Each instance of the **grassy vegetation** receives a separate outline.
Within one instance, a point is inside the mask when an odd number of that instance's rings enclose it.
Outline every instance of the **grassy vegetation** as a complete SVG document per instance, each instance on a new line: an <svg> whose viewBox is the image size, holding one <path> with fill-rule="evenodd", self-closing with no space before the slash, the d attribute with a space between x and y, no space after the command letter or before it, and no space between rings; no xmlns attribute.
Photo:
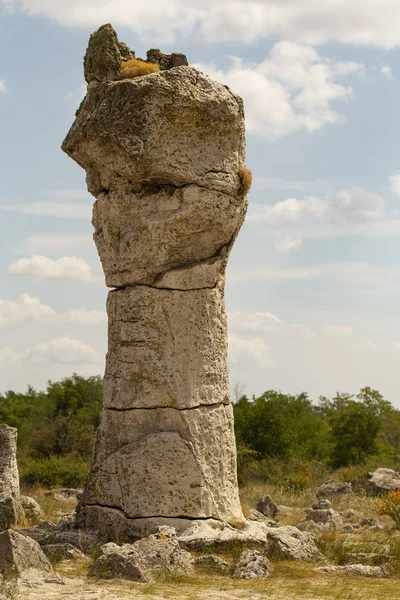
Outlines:
<svg viewBox="0 0 400 600"><path fill-rule="evenodd" d="M121 79L130 79L156 72L160 72L160 66L157 64L144 61L137 59L132 59L122 63L121 66L120 75Z"/></svg>

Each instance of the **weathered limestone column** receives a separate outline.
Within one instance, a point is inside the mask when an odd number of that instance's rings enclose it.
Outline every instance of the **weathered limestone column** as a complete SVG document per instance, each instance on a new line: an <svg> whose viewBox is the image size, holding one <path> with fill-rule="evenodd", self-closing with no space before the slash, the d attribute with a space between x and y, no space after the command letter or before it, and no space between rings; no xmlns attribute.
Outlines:
<svg viewBox="0 0 400 600"><path fill-rule="evenodd" d="M16 456L17 448L17 429L4 424L0 424L0 531L4 531L12 525L16 524L23 514L20 499L19 475Z"/></svg>
<svg viewBox="0 0 400 600"><path fill-rule="evenodd" d="M93 210L94 237L109 287L115 288L108 296L109 341L104 382L104 406L95 446L93 463L78 512L78 524L124 539L143 533L156 524L171 524L183 531L193 519L213 519L227 523L243 519L238 494L232 407L230 403L227 358L227 330L224 297L226 260L247 212L244 119L242 100L224 86L188 66L178 66L133 79L110 80L107 55L115 62L119 43L111 26L104 26L91 37L85 61L88 92L77 113L76 119L64 142L62 149L86 170L88 190L97 198ZM108 51L98 58L100 32Z"/></svg>

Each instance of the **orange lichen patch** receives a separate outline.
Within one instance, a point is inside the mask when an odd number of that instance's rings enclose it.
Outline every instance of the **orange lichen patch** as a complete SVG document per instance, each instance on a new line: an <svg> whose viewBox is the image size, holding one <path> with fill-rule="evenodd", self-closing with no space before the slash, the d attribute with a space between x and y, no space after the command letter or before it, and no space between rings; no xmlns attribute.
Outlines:
<svg viewBox="0 0 400 600"><path fill-rule="evenodd" d="M238 172L240 183L240 193L244 194L245 196L249 190L252 184L252 174L251 170L250 170L245 167L241 167Z"/></svg>
<svg viewBox="0 0 400 600"><path fill-rule="evenodd" d="M146 62L141 60L135 59L130 60L126 61L121 64L120 75L121 79L130 79L152 73L159 72L160 68L158 64Z"/></svg>

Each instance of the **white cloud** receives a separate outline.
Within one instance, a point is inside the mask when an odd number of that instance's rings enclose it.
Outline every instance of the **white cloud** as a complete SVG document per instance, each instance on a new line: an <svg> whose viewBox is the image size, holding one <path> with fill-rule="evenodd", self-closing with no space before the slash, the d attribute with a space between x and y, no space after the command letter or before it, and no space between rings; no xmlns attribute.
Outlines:
<svg viewBox="0 0 400 600"><path fill-rule="evenodd" d="M278 252L285 253L295 252L299 250L302 246L302 240L299 238L294 238L286 237L275 242L275 247Z"/></svg>
<svg viewBox="0 0 400 600"><path fill-rule="evenodd" d="M392 191L397 195L400 196L400 173L393 173L390 177L390 182Z"/></svg>
<svg viewBox="0 0 400 600"><path fill-rule="evenodd" d="M250 338L245 338L233 333L229 333L228 351L230 363L239 364L245 362L256 362L258 366L266 368L275 366L276 362L272 358L270 354L270 349L264 341L258 337Z"/></svg>
<svg viewBox="0 0 400 600"><path fill-rule="evenodd" d="M263 267L251 269L245 268L231 271L229 277L230 282L243 282L276 280L277 281L302 281L324 279L347 285L353 288L358 287L358 293L366 292L375 294L400 293L400 267L392 267L379 264L371 264L363 262L341 262L330 264L308 265L296 267Z"/></svg>
<svg viewBox="0 0 400 600"><path fill-rule="evenodd" d="M91 217L92 206L78 203L60 203L46 202L29 203L20 203L0 205L0 209L10 211L33 215L45 216L59 218L68 218L89 221L90 223Z"/></svg>
<svg viewBox="0 0 400 600"><path fill-rule="evenodd" d="M22 351L17 351L7 347L0 348L0 361L7 362L27 361L35 363L66 363L71 365L85 363L95 363L98 359L97 354L94 348L77 340L71 339L67 337L51 339L49 342L37 344Z"/></svg>
<svg viewBox="0 0 400 600"><path fill-rule="evenodd" d="M139 36L169 42L182 37L189 39L195 36L214 42L237 41L250 41L275 36L315 44L331 41L361 45L373 45L388 49L400 44L400 32L398 26L400 19L400 6L396 0L329 0L322 2L318 0L221 0L202 0L155 0L151 1L113 0L40 0L0 0L10 12L15 10L33 15L44 15L68 26L97 28L100 23L112 22L114 26L129 27Z"/></svg>
<svg viewBox="0 0 400 600"><path fill-rule="evenodd" d="M248 312L237 311L228 313L228 323L230 332L243 332L274 333L280 335L294 335L309 338L314 337L314 333L306 327L296 324L287 324L273 313L265 311Z"/></svg>
<svg viewBox="0 0 400 600"><path fill-rule="evenodd" d="M61 319L69 322L83 324L102 324L107 322L107 317L106 312L102 311L93 310L87 309L71 309L65 313L60 314Z"/></svg>
<svg viewBox="0 0 400 600"><path fill-rule="evenodd" d="M342 325L326 325L321 327L321 329L322 333L330 336L339 337L344 337L351 336L353 332L352 333L352 328L350 326Z"/></svg>
<svg viewBox="0 0 400 600"><path fill-rule="evenodd" d="M93 244L92 236L88 233L63 232L57 233L43 233L33 234L26 237L15 247L16 251L20 254L62 254L80 248L91 247Z"/></svg>
<svg viewBox="0 0 400 600"><path fill-rule="evenodd" d="M84 259L72 256L55 259L46 256L34 255L34 256L22 258L16 261L13 261L9 267L8 272L13 275L37 277L47 279L61 279L76 280L88 282L94 282L95 278L92 273L90 265Z"/></svg>
<svg viewBox="0 0 400 600"><path fill-rule="evenodd" d="M3 94L7 92L8 90L6 86L6 84L4 80L2 79L0 79L0 94Z"/></svg>
<svg viewBox="0 0 400 600"><path fill-rule="evenodd" d="M289 198L271 205L253 205L247 219L249 223L260 222L275 227L289 227L312 224L324 224L338 226L349 224L362 224L374 221L383 216L384 206L384 201L379 195L358 187L353 187L329 194L323 197L310 196L303 199Z"/></svg>
<svg viewBox="0 0 400 600"><path fill-rule="evenodd" d="M259 64L247 63L236 57L232 58L232 67L223 71L212 65L195 65L201 70L230 87L243 98L246 110L246 130L271 139L275 139L301 129L311 132L319 129L325 125L339 122L341 118L332 106L333 101L345 101L352 98L352 89L337 82L342 77L354 73L363 72L363 65L353 62L336 62L320 55L313 47L282 40L274 45L268 57Z"/></svg>
<svg viewBox="0 0 400 600"><path fill-rule="evenodd" d="M394 77L390 66L386 64L381 67L381 73L385 75L388 79L394 79Z"/></svg>
<svg viewBox="0 0 400 600"><path fill-rule="evenodd" d="M29 294L25 293L15 300L0 300L0 326L7 326L28 321L56 324L68 323L89 324L104 324L107 319L105 311L101 311L85 309L71 309L66 312L58 312L50 306L42 303L39 298L31 297Z"/></svg>

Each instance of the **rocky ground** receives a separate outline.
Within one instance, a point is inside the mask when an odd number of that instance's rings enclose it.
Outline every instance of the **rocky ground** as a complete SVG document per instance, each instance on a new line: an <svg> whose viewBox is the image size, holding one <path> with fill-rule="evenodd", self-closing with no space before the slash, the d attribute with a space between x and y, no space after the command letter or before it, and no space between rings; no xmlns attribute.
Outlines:
<svg viewBox="0 0 400 600"><path fill-rule="evenodd" d="M249 543L243 555L243 545L233 541L205 549L196 548L196 536L191 536L184 544L168 539L168 531L156 539L121 548L111 545L102 550L91 548L88 540L61 526L43 525L34 530L53 566L53 572L23 575L16 581L0 581L0 593L8 600L70 599L75 600L181 599L186 600L224 599L269 600L400 600L400 534L388 518L380 518L374 513L375 498L350 492L331 496L329 501L320 494L315 498L315 490L294 494L285 494L280 490L258 484L247 486L241 493L248 519L258 518L253 534L261 521L268 530L269 544ZM45 512L40 518L56 523L73 510L76 500L74 496L64 496L57 492L46 496L43 490L34 495ZM119 571L133 562L148 581L127 581L106 570L116 564ZM61 542L69 552L67 560L54 555L55 542ZM267 512L267 517L255 512L255 505ZM42 536L45 529L51 537L43 544ZM166 568L153 569L161 560ZM273 527L272 512L279 527ZM299 524L303 532L292 526ZM239 536L247 531L238 529ZM271 500L266 500L267 490Z"/></svg>

